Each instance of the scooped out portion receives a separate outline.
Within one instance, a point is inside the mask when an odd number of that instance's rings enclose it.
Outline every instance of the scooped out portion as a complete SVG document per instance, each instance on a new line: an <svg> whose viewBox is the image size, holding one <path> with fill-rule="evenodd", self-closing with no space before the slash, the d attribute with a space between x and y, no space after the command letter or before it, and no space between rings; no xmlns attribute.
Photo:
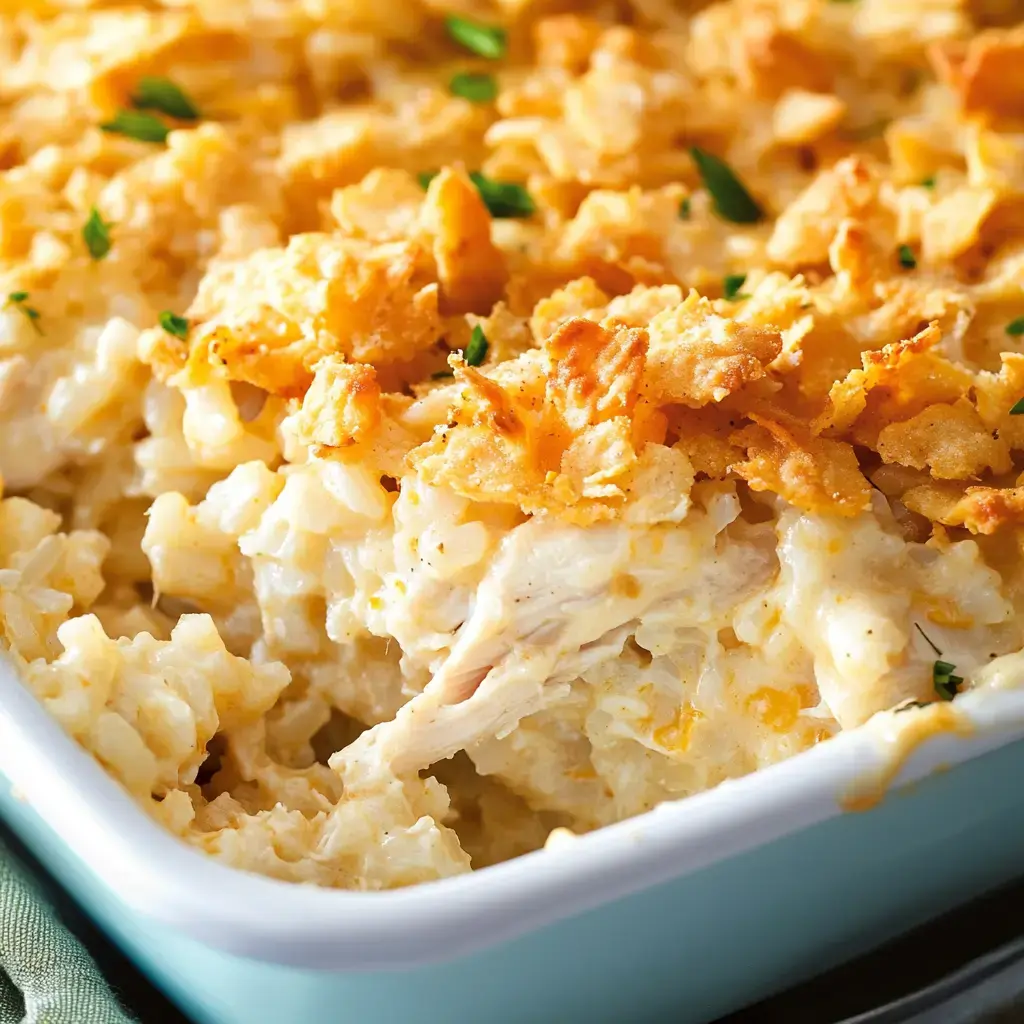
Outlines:
<svg viewBox="0 0 1024 1024"><path fill-rule="evenodd" d="M550 835L591 831L780 761L885 714L895 729L969 689L1017 686L1024 678L1024 106L1003 70L1024 56L1024 34L984 4L901 14L888 4L735 0L691 7L638 0L617 22L604 3L553 16L525 3L483 5L474 20L445 0L312 7L285 2L270 8L38 8L0 24L0 650L46 709L161 825L214 858L284 880L372 891L431 881L542 848Z"/></svg>

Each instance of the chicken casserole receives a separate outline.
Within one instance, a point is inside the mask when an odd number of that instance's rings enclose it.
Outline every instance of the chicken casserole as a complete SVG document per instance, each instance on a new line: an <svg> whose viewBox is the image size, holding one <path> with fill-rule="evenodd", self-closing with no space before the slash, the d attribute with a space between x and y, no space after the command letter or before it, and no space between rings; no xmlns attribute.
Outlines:
<svg viewBox="0 0 1024 1024"><path fill-rule="evenodd" d="M0 474L0 643L29 690L141 805L179 838L232 865L283 879L378 890L459 874L628 817L786 758L881 714L900 722L935 715L962 689L1018 685L1024 667L1024 9L999 0L735 0L707 5L651 0L562 6L535 0L240 3L196 0L141 5L45 1L0 9Z"/></svg>

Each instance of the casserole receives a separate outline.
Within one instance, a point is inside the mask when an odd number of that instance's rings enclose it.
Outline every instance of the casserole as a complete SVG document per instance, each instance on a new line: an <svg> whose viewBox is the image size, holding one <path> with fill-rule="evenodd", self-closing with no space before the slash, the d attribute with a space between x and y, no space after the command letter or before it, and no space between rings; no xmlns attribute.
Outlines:
<svg viewBox="0 0 1024 1024"><path fill-rule="evenodd" d="M44 852L76 851L102 917L204 1020L453 1018L498 1011L510 1019L648 1014L681 999L702 1020L993 880L1015 852L988 772L894 822L875 808L913 754L919 774L1016 739L1013 691L1024 677L1024 362L1021 98L1000 71L1024 55L1024 34L986 4L921 18L878 3L634 0L556 15L530 1L392 0L385 4L187 0L177 5L29 9L0 22L0 151L0 606L0 647L27 691L156 823L221 864L216 872L155 835L16 691L7 703L6 772L59 842L38 840ZM755 782L718 787L822 744L829 750ZM841 855L803 836L841 828ZM528 852L536 855L471 881L460 876ZM958 828L977 817L968 858Z"/></svg>
<svg viewBox="0 0 1024 1024"><path fill-rule="evenodd" d="M964 693L954 704L968 731L937 733L911 752L881 802L865 811L844 811L852 795L870 790L893 764L890 714L776 766L565 844L470 874L398 891L366 894L290 885L228 869L175 841L139 811L98 765L66 737L6 668L0 674L0 811L19 836L158 986L200 1024L247 1024L491 1020L497 1021L653 1019L664 1012L687 1024L708 1021L839 962L1015 875L1024 851L1024 796L1017 781L1024 766L1024 693Z"/></svg>

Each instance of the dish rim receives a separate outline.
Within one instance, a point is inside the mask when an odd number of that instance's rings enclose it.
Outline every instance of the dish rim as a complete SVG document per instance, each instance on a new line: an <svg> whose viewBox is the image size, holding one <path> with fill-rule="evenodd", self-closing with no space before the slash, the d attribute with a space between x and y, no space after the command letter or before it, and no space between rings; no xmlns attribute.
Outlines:
<svg viewBox="0 0 1024 1024"><path fill-rule="evenodd" d="M881 782L893 760L892 716L887 713L782 762L559 845L476 871L403 889L379 892L356 892L281 881L230 867L180 841L145 813L104 769L68 735L20 681L11 661L0 652L0 774L103 885L134 913L171 927L204 944L241 957L312 969L357 970L408 968L456 958L676 878L845 813L841 801L866 782ZM968 691L955 700L965 731L935 733L911 751L884 790L900 788L943 768L950 768L1024 736L1024 690Z"/></svg>

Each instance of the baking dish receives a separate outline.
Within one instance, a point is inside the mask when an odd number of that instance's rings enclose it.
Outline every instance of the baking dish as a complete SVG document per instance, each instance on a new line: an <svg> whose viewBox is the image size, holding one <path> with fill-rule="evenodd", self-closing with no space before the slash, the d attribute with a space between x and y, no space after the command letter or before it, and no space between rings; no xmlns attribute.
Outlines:
<svg viewBox="0 0 1024 1024"><path fill-rule="evenodd" d="M149 976L198 1023L225 1024L522 1021L653 1019L663 1013L684 1024L711 1020L856 954L1017 874L1024 851L1024 692L965 693L956 702L963 729L935 733L913 749L876 805L850 797L872 791L893 763L893 716L886 715L784 763L574 841L475 873L396 892L351 893L291 885L229 869L179 843L146 817L92 759L71 742L0 661L0 811L16 833Z"/></svg>

